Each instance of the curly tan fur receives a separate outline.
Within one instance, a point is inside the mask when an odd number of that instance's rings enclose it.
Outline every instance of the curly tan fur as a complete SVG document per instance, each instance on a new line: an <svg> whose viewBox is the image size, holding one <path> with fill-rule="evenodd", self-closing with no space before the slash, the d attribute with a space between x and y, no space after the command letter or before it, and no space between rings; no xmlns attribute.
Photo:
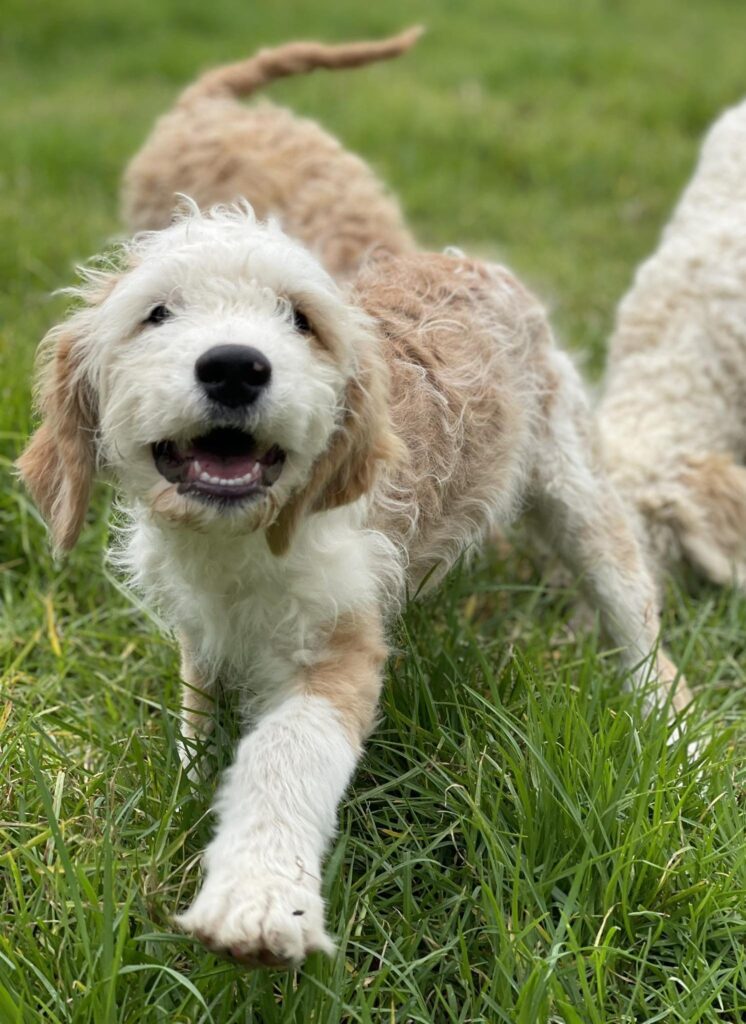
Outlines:
<svg viewBox="0 0 746 1024"><path fill-rule="evenodd" d="M160 229L170 223L177 202L176 192L191 196L203 209L243 197L251 203L260 218L276 214L290 235L306 243L333 274L348 275L355 271L370 250L380 247L392 252L406 252L415 246L396 202L364 161L347 151L314 121L298 118L288 110L265 102L247 109L236 101L279 78L323 68L334 69L353 67L398 56L413 46L422 30L412 29L388 40L329 46L316 43L294 43L260 52L247 61L209 71L185 90L172 111L158 121L151 135L124 173L122 214L129 230Z"/></svg>
<svg viewBox="0 0 746 1024"><path fill-rule="evenodd" d="M378 325L391 382L391 414L394 430L408 452L408 459L382 479L372 521L406 553L408 586L413 591L438 579L460 553L526 509L540 532L582 578L614 641L641 654L653 648L659 625L655 605L655 590L643 564L641 551L619 499L606 480L596 451L583 389L569 361L556 349L546 315L538 302L507 270L457 255L420 255L381 259L365 268L354 283L357 299ZM664 694L673 678L660 660ZM678 699L683 707L690 699L682 681Z"/></svg>
<svg viewBox="0 0 746 1024"><path fill-rule="evenodd" d="M304 515L340 507L352 503L371 491L382 467L391 466L403 459L405 449L393 431L388 400L388 368L376 351L363 353L358 373L347 385L343 418L327 449L316 462L308 482L281 510L267 531L268 545L275 555L285 554L290 545L295 531Z"/></svg>
<svg viewBox="0 0 746 1024"><path fill-rule="evenodd" d="M433 580L448 566L460 551L481 536L495 518L512 519L530 471L529 447L540 402L533 411L524 399L528 394L532 405L547 388L545 354L552 342L542 310L512 275L501 269L460 257L421 254L408 258L377 260L363 270L355 282L355 297L378 325L391 379L391 417L409 457L395 477L389 476L389 490L375 520L406 549L411 585L417 586L427 574Z"/></svg>
<svg viewBox="0 0 746 1024"><path fill-rule="evenodd" d="M74 327L65 326L50 332L42 345L42 361L47 360L40 379L38 406L44 421L18 460L18 469L42 514L49 524L54 546L59 551L69 551L75 544L83 526L92 488L95 460L94 438L97 420L94 397L80 374L79 357L79 336Z"/></svg>

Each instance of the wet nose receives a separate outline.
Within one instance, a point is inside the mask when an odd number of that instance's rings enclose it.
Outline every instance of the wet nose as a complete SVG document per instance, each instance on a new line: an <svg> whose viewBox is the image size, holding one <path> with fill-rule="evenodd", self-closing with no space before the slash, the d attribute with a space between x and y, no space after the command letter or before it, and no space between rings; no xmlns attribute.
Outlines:
<svg viewBox="0 0 746 1024"><path fill-rule="evenodd" d="M226 406L235 407L252 404L267 386L271 377L271 364L264 354L255 348L241 345L219 345L208 350L197 359L195 366L196 377L210 399Z"/></svg>

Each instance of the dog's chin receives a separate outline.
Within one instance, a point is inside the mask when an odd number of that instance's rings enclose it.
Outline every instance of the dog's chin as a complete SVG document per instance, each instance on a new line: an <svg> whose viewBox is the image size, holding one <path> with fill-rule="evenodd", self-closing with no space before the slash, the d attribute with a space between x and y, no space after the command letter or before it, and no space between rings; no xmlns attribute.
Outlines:
<svg viewBox="0 0 746 1024"><path fill-rule="evenodd" d="M174 487L188 506L194 503L203 507L208 506L216 513L237 512L257 504L261 504L269 498L271 489L283 472L286 454L278 445L260 445L250 433L233 427L218 427L184 441L165 439L151 444L152 462L162 478Z"/></svg>

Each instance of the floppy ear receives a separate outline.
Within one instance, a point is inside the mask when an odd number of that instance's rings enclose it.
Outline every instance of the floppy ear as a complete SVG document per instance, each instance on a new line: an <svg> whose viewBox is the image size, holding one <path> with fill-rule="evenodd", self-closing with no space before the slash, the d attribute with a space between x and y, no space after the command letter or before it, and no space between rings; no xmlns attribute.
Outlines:
<svg viewBox="0 0 746 1024"><path fill-rule="evenodd" d="M41 375L38 404L42 422L17 462L18 470L33 499L50 528L54 547L65 552L73 547L82 528L89 502L95 464L94 438L97 418L92 397L80 371L81 341L73 320L49 332L42 343L41 352L51 351L51 356Z"/></svg>
<svg viewBox="0 0 746 1024"><path fill-rule="evenodd" d="M403 458L405 447L393 431L389 414L387 369L374 352L367 352L356 376L348 382L345 400L345 414L342 422L335 432L328 447L315 462L308 484L288 501L266 533L272 554L281 555L286 552L303 515L335 508L355 501L372 488L382 465L395 463Z"/></svg>

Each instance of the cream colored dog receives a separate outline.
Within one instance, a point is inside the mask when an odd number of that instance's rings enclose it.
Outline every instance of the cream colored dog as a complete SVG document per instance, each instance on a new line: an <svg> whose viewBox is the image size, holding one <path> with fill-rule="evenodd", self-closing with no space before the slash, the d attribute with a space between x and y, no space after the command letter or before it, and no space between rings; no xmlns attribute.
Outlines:
<svg viewBox="0 0 746 1024"><path fill-rule="evenodd" d="M322 68L332 69L349 68L396 57L414 45L422 30L414 28L388 40L331 46L310 42L299 42L261 51L249 60L209 71L183 92L174 109L159 120L145 144L126 169L123 186L123 216L129 231L161 229L170 223L181 192L190 196L204 209L243 198L248 199L258 216L278 215L286 232L309 246L333 275L351 275L370 251L378 247L397 254L415 248L398 205L365 162L349 152L314 121L299 118L288 110L266 102L247 107L237 101L277 79Z"/></svg>
<svg viewBox="0 0 746 1024"><path fill-rule="evenodd" d="M218 680L236 692L253 725L241 740L216 802L217 832L206 851L203 888L178 923L206 944L247 964L297 962L312 949L330 950L321 895L322 858L335 829L336 810L375 720L386 655L385 628L406 595L442 576L461 553L524 511L583 581L634 683L654 673L654 700L667 701L676 670L656 649L658 627L654 589L625 512L594 456L584 392L570 359L556 348L542 308L507 270L458 255L415 254L372 261L345 293L306 250L272 225L258 224L247 208L199 213L196 206L169 229L136 237L121 253L122 272L90 271L78 293L83 307L47 336L40 399L42 423L19 462L22 475L47 520L58 548L70 549L83 526L92 480L97 470L116 483L128 520L119 557L132 580L175 629L182 646L185 739L208 728L211 696ZM674 704L687 704L687 686L680 680Z"/></svg>
<svg viewBox="0 0 746 1024"><path fill-rule="evenodd" d="M638 518L639 532L659 573L685 559L713 581L746 586L746 281L746 102L726 112L711 129L703 146L698 167L661 239L657 252L638 269L633 287L620 305L598 417L608 471Z"/></svg>

